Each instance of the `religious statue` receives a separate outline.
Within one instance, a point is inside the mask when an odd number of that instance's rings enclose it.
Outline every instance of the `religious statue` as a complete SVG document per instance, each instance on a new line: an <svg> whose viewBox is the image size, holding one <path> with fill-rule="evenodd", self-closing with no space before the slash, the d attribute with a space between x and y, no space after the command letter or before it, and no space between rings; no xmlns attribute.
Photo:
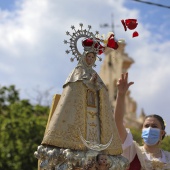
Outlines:
<svg viewBox="0 0 170 170"><path fill-rule="evenodd" d="M53 111L50 113L43 140L35 153L34 152L35 157L39 159L39 167L43 170L48 170L87 169L103 169L117 170L115 169L124 170L128 169L128 160L121 156L122 150L121 142L113 116L113 111L110 102L107 88L93 67L97 58L101 59L98 55L102 54L106 48L111 48L116 50L118 47L118 42L114 38L114 34L110 34L109 38L105 40L101 39L98 32L94 33L90 32L91 26L88 26L88 30L83 29L83 24L80 24L81 29L76 31L75 27L71 26L73 33L65 32L71 37L69 42L65 40L64 44L70 44L71 51L67 50L66 53L72 52L74 58L70 58L72 62L76 58L78 62L77 66L73 70L68 77L63 87L63 91L56 107L52 107ZM82 41L83 53L80 53L77 46L78 41L80 38L84 38ZM100 164L102 158L107 158L107 162ZM105 45L101 45L102 42Z"/></svg>

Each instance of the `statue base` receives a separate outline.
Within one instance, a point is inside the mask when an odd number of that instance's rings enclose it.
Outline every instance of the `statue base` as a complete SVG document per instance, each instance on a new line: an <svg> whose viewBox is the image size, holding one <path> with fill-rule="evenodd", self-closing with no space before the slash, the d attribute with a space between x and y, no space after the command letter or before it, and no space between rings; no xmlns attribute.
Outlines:
<svg viewBox="0 0 170 170"><path fill-rule="evenodd" d="M92 150L88 150L84 151L67 149L65 148L61 148L50 146L40 145L37 150L34 154L35 156L39 161L39 165L38 165L40 170L127 170L129 166L129 161L124 157L120 155L112 156L114 155L107 155L101 152L96 151ZM105 157L105 161L102 165L99 161L101 155Z"/></svg>

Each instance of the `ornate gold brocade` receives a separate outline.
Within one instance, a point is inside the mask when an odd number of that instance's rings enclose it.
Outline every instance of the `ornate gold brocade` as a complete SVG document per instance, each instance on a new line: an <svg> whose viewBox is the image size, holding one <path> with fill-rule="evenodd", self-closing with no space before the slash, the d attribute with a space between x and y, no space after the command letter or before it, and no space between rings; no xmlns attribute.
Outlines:
<svg viewBox="0 0 170 170"><path fill-rule="evenodd" d="M79 134L78 129L80 128L82 135L86 138L85 134L86 134L86 126L82 126L86 124L86 111L84 105L85 107L86 99L86 89L81 86L83 86L82 82L78 82L76 83L69 83L64 89L57 107L56 108L50 122L42 143L42 144L46 144L61 147L73 149L81 149L79 150L85 149L85 147L81 141L79 137Z"/></svg>
<svg viewBox="0 0 170 170"><path fill-rule="evenodd" d="M92 112L88 111L87 114L88 112L91 116L91 118L93 118L98 114L96 112Z"/></svg>
<svg viewBox="0 0 170 170"><path fill-rule="evenodd" d="M100 111L101 129L101 143L103 144L107 143L110 139L113 133L113 138L112 142L108 148L104 151L106 154L115 155L120 155L118 154L122 153L121 141L119 137L119 136L115 122L113 115L113 112L110 104L108 91L107 92L105 88L102 88L100 91L99 95L100 99Z"/></svg>
<svg viewBox="0 0 170 170"><path fill-rule="evenodd" d="M88 123L93 123L89 121L91 119L93 119L94 114L96 113L88 110L86 96L88 88L80 81L74 83L69 83L65 86L57 107L46 130L42 144L50 145L58 147L74 149L79 150L85 150L86 148L80 138L79 128L84 139L87 139L87 127ZM122 152L121 142L115 124L113 117L113 113L110 105L108 104L109 100L108 93L104 87L99 92L99 108L100 112L99 116L100 124L99 123L100 140L101 144L106 144L110 139L113 133L113 140L111 144L104 152L111 155L120 155ZM95 137L95 131L90 131L90 134ZM91 118L87 120L87 114ZM90 125L93 126L93 124Z"/></svg>
<svg viewBox="0 0 170 170"><path fill-rule="evenodd" d="M88 89L87 92L87 106L96 108L96 93L92 90Z"/></svg>

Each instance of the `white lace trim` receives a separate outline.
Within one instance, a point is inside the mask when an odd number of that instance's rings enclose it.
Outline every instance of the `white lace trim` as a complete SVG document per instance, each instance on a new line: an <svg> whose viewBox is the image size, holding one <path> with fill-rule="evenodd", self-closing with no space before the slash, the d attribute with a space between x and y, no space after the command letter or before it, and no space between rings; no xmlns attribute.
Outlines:
<svg viewBox="0 0 170 170"><path fill-rule="evenodd" d="M152 157L145 151L143 146L139 146L135 141L134 143L136 148L137 154L141 164L141 170L170 170L170 152L164 151L162 149L162 158L154 158Z"/></svg>

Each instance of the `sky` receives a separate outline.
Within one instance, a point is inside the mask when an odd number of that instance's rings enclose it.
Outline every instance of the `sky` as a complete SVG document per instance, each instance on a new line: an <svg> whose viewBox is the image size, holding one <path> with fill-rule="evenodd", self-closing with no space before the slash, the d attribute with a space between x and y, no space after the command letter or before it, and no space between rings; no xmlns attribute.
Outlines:
<svg viewBox="0 0 170 170"><path fill-rule="evenodd" d="M68 38L65 31L71 31L71 25L74 25L78 30L80 22L84 24L84 28L91 24L93 32L98 30L101 35L113 30L111 25L114 21L114 32L117 39L123 38L126 42L126 46L125 51L135 62L129 70L129 81L135 81L134 85L130 87L131 92L131 96L137 103L137 113L138 117L142 108L146 114L159 114L164 118L167 125L166 130L170 135L170 125L167 123L170 119L170 92L169 88L170 80L170 64L169 60L170 56L170 9L141 3L130 0L88 0L84 1L80 0L56 0L51 1L47 0L0 0L0 86L7 86L14 84L20 92L21 98L28 98L34 102L38 101L43 103L50 102L53 94L62 92L62 87L68 75L77 64L76 62L70 62L70 56L64 52L70 48L62 42ZM121 19L127 19L133 18L138 20L138 26L134 31L140 33L138 37L132 38L132 31L129 30L125 32L121 23ZM170 0L156 0L153 2L170 6ZM102 63L98 61L96 69L98 72ZM39 99L43 93L45 97L42 102ZM106 23L110 26L105 28L100 26Z"/></svg>

